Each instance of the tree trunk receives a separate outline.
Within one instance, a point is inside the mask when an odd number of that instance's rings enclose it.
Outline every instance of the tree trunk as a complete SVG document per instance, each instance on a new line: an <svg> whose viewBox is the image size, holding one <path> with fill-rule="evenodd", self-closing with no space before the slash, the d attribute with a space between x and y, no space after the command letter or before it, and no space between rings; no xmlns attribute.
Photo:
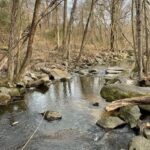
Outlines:
<svg viewBox="0 0 150 150"><path fill-rule="evenodd" d="M16 40L17 26L17 20L18 14L19 4L19 0L13 0L12 3L11 19L10 30L9 39L8 50L9 48L8 59L8 78L10 82L13 82L14 77L15 65L15 49L13 48L15 44L17 39Z"/></svg>
<svg viewBox="0 0 150 150"><path fill-rule="evenodd" d="M137 50L135 39L135 35L134 26L134 0L132 0L131 14L131 19L132 33L133 43L134 53L135 57L136 65L138 65L138 61ZM136 67L136 66L135 65L135 67Z"/></svg>
<svg viewBox="0 0 150 150"><path fill-rule="evenodd" d="M136 8L136 42L138 53L138 68L139 80L141 80L143 75L143 61L142 63L143 59L142 61L143 55L142 49L141 38L141 9L142 7L141 2L142 4L141 0L135 0Z"/></svg>
<svg viewBox="0 0 150 150"><path fill-rule="evenodd" d="M67 54L67 58L69 61L70 55L70 43L72 30L72 26L74 21L75 9L76 11L77 0L74 0L73 6L71 12L70 19L68 24L67 31L64 44L65 50L65 57Z"/></svg>
<svg viewBox="0 0 150 150"><path fill-rule="evenodd" d="M63 52L64 50L64 44L66 43L64 43L66 39L65 40L66 35L67 25L67 0L64 0L64 4L63 17L63 44L62 42L63 48Z"/></svg>
<svg viewBox="0 0 150 150"><path fill-rule="evenodd" d="M57 44L57 48L59 48L60 44L60 40L59 27L59 21L58 8L58 7L56 2L56 34Z"/></svg>
<svg viewBox="0 0 150 150"><path fill-rule="evenodd" d="M37 26L38 15L40 8L41 0L36 0L34 10L32 22L30 29L28 43L26 55L24 59L19 72L16 78L16 80L20 80L20 79L25 72L28 65L29 65L31 58L32 54L32 50L34 38Z"/></svg>
<svg viewBox="0 0 150 150"><path fill-rule="evenodd" d="M148 76L149 70L149 64L150 59L149 56L150 58L149 54L150 55L149 51L149 47L148 40L149 42L148 29L148 25L147 18L148 20L147 13L147 9L146 2L147 4L146 0L144 0L144 17L145 31L145 39L146 53L146 58L147 58L146 62L146 66L145 70L146 76Z"/></svg>
<svg viewBox="0 0 150 150"><path fill-rule="evenodd" d="M92 0L91 6L88 18L86 24L83 35L82 42L80 48L80 50L79 55L77 59L77 63L78 63L81 57L82 52L84 48L84 44L88 30L88 28L92 14L93 13L94 5L96 2L96 0Z"/></svg>
<svg viewBox="0 0 150 150"><path fill-rule="evenodd" d="M115 35L115 0L112 0L111 7L111 27L110 40L110 50L113 51L114 51Z"/></svg>

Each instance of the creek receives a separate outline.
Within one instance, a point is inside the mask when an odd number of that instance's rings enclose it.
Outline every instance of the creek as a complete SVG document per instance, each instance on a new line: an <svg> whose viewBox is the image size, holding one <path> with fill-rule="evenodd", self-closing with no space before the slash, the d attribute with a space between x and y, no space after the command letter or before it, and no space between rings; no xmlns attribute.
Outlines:
<svg viewBox="0 0 150 150"><path fill-rule="evenodd" d="M103 108L108 104L101 98L100 94L100 90L104 83L103 77L105 72L104 68L100 68L99 74L86 76L73 75L73 77L70 81L64 82L56 81L52 84L50 86L48 91L44 93L36 91L29 91L25 97L25 101L15 102L7 106L0 108L0 150L14 150L21 149L35 130L39 125L42 119L41 113L48 110L57 111L62 114L62 120L50 122L43 120L38 130L34 136L25 148L27 150L115 150L128 149L128 144L134 135L134 134L128 126L122 128L111 130L105 130L95 125L97 120L98 120ZM92 106L93 99L95 101L99 101L99 106ZM17 124L13 126L11 122L17 122Z"/></svg>

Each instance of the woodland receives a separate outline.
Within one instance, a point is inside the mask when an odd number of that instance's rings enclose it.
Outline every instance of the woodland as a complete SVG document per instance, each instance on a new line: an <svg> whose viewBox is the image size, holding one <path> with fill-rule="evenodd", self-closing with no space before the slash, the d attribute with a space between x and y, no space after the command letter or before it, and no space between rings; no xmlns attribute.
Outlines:
<svg viewBox="0 0 150 150"><path fill-rule="evenodd" d="M39 149L43 150L47 149L60 150L119 150L123 149L136 150L149 150L150 144L150 44L150 0L0 0L0 138L0 145L2 145L2 149Z"/></svg>

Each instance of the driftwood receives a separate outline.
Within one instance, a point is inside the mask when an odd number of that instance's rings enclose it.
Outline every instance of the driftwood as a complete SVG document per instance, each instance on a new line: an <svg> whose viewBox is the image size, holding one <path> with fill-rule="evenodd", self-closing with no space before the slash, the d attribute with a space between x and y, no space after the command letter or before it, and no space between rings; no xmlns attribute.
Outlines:
<svg viewBox="0 0 150 150"><path fill-rule="evenodd" d="M150 104L150 96L142 96L140 97L127 98L125 99L117 100L113 102L107 106L106 107L107 112L108 111L112 111L125 106L138 105L146 105Z"/></svg>

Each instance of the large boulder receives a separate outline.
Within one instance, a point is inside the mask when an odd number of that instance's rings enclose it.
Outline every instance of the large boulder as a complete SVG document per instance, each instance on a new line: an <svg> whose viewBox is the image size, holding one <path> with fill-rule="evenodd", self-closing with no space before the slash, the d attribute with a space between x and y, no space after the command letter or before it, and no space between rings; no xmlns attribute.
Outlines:
<svg viewBox="0 0 150 150"><path fill-rule="evenodd" d="M130 150L149 150L150 148L150 140L147 139L141 136L137 136L133 138L130 144L129 149Z"/></svg>
<svg viewBox="0 0 150 150"><path fill-rule="evenodd" d="M103 86L103 87L100 92L101 96L105 99L106 99L106 101L110 102L121 99L135 97L142 96L146 96L150 95L150 88L148 87L140 87L132 85L122 84L109 84L111 85L107 85Z"/></svg>
<svg viewBox="0 0 150 150"><path fill-rule="evenodd" d="M140 110L138 106L125 106L127 107L122 107L119 112L119 116L126 122L130 124L131 128L132 128L136 127L139 120L141 116L141 114Z"/></svg>

